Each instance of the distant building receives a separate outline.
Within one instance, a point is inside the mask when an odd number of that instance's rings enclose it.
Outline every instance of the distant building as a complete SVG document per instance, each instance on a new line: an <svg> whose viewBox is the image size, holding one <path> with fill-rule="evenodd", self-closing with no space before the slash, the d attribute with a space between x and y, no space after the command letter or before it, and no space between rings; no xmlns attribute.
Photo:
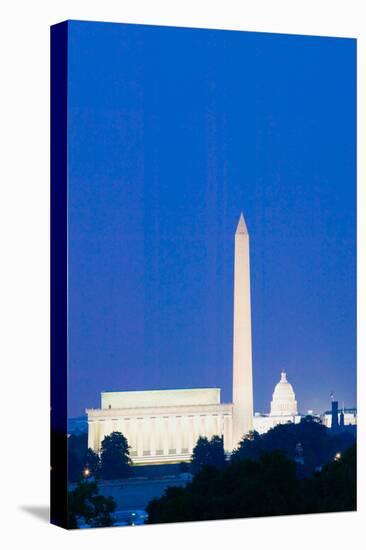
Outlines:
<svg viewBox="0 0 366 550"><path fill-rule="evenodd" d="M265 414L255 413L253 420L253 429L261 434L265 433L272 428L280 424L295 423L299 423L301 419L301 415L298 414L296 397L292 386L287 379L286 372L283 370L281 374L281 379L276 385L272 396L272 400L270 406L270 414Z"/></svg>
<svg viewBox="0 0 366 550"><path fill-rule="evenodd" d="M357 426L357 408L342 408L341 410L337 408L336 414L339 428L350 426ZM332 427L332 410L326 410L321 416L322 423L327 427L330 428Z"/></svg>
<svg viewBox="0 0 366 550"><path fill-rule="evenodd" d="M221 404L220 399L220 388L206 388L202 389L187 389L167 390L120 392L106 392L101 394L101 408L97 410L88 410L89 424L89 447L99 452L104 437L115 431L123 432L131 448L130 453L132 460L139 463L161 463L188 459L200 435L211 437L218 434L224 435L226 446L231 445L232 409L232 404Z"/></svg>
<svg viewBox="0 0 366 550"><path fill-rule="evenodd" d="M338 408L338 401L334 401L332 397L331 420L331 430L334 432L338 431L339 427Z"/></svg>

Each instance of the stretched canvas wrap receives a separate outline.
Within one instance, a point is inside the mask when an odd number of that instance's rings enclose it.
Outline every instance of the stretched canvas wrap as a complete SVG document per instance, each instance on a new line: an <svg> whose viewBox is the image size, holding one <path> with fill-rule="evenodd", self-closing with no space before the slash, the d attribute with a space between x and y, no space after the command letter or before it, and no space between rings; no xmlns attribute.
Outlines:
<svg viewBox="0 0 366 550"><path fill-rule="evenodd" d="M356 510L356 43L354 39L75 21L67 21L51 27L51 448L52 522L69 529Z"/></svg>

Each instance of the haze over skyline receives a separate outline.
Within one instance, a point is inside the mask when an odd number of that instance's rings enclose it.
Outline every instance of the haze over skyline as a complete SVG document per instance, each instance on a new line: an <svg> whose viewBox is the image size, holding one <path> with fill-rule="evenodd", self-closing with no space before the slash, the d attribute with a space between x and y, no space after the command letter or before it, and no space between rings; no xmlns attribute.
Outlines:
<svg viewBox="0 0 366 550"><path fill-rule="evenodd" d="M202 387L222 387L222 401L231 401L234 233L242 210L250 236L251 251L254 411L268 412L273 390L284 368L294 388L300 411L329 409L330 393L347 406L355 405L356 365L356 167L355 146L356 41L348 39L311 37L95 23L70 22L69 33L69 416L81 415L86 407L98 407L101 391Z"/></svg>

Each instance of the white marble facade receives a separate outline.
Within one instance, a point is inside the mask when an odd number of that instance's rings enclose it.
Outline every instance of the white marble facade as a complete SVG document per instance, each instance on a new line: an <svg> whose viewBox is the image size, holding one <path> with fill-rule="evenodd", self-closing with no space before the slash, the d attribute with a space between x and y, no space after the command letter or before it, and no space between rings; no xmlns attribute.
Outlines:
<svg viewBox="0 0 366 550"><path fill-rule="evenodd" d="M223 436L225 449L229 453L232 449L232 404L220 404L220 390L215 388L187 390L167 390L136 392L107 392L102 394L102 409L88 409L88 446L99 453L103 438L114 431L123 432L130 446L130 456L134 463L159 463L189 460L199 436L211 437L215 435Z"/></svg>

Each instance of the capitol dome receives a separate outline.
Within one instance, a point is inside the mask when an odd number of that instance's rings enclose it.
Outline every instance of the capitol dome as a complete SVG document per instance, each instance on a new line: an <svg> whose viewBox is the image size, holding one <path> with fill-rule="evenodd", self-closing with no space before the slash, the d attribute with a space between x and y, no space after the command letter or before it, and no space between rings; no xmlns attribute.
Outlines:
<svg viewBox="0 0 366 550"><path fill-rule="evenodd" d="M294 391L292 385L287 381L286 372L282 371L281 375L281 379L279 383L275 386L274 392L272 398L271 405L270 416L297 416L297 403Z"/></svg>

